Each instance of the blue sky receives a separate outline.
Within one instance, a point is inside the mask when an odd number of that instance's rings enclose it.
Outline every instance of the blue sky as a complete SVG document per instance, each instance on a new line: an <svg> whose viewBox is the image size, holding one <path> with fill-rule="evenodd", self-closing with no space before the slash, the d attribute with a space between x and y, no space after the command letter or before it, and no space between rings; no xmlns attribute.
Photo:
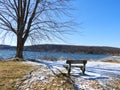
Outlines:
<svg viewBox="0 0 120 90"><path fill-rule="evenodd" d="M76 9L76 11L74 11L74 16L77 17L76 21L80 23L82 23L79 28L76 28L76 29L78 32L72 36L70 36L71 44L79 45L100 46L105 46L120 47L120 14L120 0L77 0L74 2L74 6Z"/></svg>
<svg viewBox="0 0 120 90"><path fill-rule="evenodd" d="M120 47L120 12L120 0L73 0L73 2L72 4L75 9L74 11L72 10L71 12L75 21L78 23L80 23L81 24L74 29L78 32L76 32L71 35L65 35L65 37L63 39L66 41L65 42L58 40L48 41L44 41L39 44L66 44L77 45L94 46L105 46ZM15 45L15 43L13 40L12 45ZM10 40L5 40L8 41ZM8 43L7 41L6 44ZM28 45L30 44L25 44Z"/></svg>
<svg viewBox="0 0 120 90"><path fill-rule="evenodd" d="M43 42L43 44L67 44L76 45L93 46L102 46L119 47L120 49L120 0L73 0L73 6L75 9L75 10L71 12L73 16L74 17L76 22L80 24L78 28L77 25L75 29L77 31L71 35L66 35L65 38L62 38L66 41L65 42L61 41L57 40L59 41L54 40L51 42Z"/></svg>

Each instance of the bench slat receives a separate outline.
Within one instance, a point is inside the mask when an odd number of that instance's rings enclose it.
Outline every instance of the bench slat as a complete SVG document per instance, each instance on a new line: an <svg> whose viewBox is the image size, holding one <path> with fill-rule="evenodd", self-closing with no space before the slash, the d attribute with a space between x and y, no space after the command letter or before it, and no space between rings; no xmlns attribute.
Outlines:
<svg viewBox="0 0 120 90"><path fill-rule="evenodd" d="M86 64L87 62L87 60L67 60L66 63L69 64L69 63L74 64L82 63Z"/></svg>

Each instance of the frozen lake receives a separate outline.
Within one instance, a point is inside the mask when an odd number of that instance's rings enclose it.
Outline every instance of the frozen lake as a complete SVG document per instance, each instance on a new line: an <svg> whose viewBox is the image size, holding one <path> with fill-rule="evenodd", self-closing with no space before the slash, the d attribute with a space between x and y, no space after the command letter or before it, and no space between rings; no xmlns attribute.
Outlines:
<svg viewBox="0 0 120 90"><path fill-rule="evenodd" d="M55 58L64 59L62 58L66 59L70 59L68 58L75 59L85 59L92 60L90 59L94 60L97 60L108 57L110 55L102 54L84 54L70 53L56 52L36 52L28 51L24 51L24 57L27 59L34 59L49 58ZM16 51L14 50L0 50L0 59L7 59L15 57L15 55Z"/></svg>

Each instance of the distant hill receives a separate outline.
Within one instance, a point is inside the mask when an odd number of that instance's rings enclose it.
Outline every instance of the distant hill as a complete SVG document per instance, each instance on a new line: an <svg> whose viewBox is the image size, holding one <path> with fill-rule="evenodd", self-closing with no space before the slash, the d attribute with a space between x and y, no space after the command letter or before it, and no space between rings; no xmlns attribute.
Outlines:
<svg viewBox="0 0 120 90"><path fill-rule="evenodd" d="M44 45L39 45L27 46L26 45L25 50L40 51L45 51L60 52L66 52L75 53L79 53L94 54L107 54L116 55L120 55L120 48L108 47L93 46L82 46L68 45L52 45L46 44Z"/></svg>
<svg viewBox="0 0 120 90"><path fill-rule="evenodd" d="M29 51L43 51L58 52L65 52L74 53L78 53L93 54L107 54L116 55L120 55L120 48L108 47L106 47L102 46L104 47L100 46L102 47L98 46L82 46L68 45L56 45L50 44L52 45L46 44L44 45L39 45L25 46L24 50ZM0 45L0 49L8 49L15 50L16 48L17 47L5 45Z"/></svg>
<svg viewBox="0 0 120 90"><path fill-rule="evenodd" d="M6 49L15 50L17 48L14 46L4 45L0 45L0 51L2 49Z"/></svg>

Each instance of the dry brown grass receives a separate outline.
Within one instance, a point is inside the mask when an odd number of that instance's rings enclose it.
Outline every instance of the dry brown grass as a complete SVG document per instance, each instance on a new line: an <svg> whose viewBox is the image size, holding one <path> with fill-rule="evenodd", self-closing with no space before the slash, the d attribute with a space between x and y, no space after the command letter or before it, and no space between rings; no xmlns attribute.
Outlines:
<svg viewBox="0 0 120 90"><path fill-rule="evenodd" d="M18 86L20 86L22 82L24 82L23 76L28 75L28 73L36 69L37 68L31 65L20 62L14 61L0 61L0 90L17 90ZM66 89L70 90L74 90L73 84L71 83L70 78L67 77L61 74L59 75L58 75L54 77L51 78L53 79L49 78L48 77L48 81L51 80L50 82L42 81L39 80L34 82L30 84L29 88L35 90L68 90Z"/></svg>
<svg viewBox="0 0 120 90"><path fill-rule="evenodd" d="M50 82L39 81L39 80L35 82L32 83L30 87L31 90L74 90L73 82L72 84L70 78L67 77L60 74L59 78L58 76L53 77L52 79L50 78L47 80Z"/></svg>
<svg viewBox="0 0 120 90"><path fill-rule="evenodd" d="M91 87L95 89L96 90L105 90L104 87L105 86L100 85L98 81L96 80L92 80L90 81L89 82Z"/></svg>
<svg viewBox="0 0 120 90"><path fill-rule="evenodd" d="M89 82L91 87L95 89L96 90L120 90L120 78L118 78L114 79L116 78L113 79L108 81L104 81L106 82L104 86L102 85L97 81L91 81Z"/></svg>
<svg viewBox="0 0 120 90"><path fill-rule="evenodd" d="M102 60L102 62L106 62L115 63L120 63L120 60Z"/></svg>
<svg viewBox="0 0 120 90"><path fill-rule="evenodd" d="M107 87L109 87L109 89L113 90L120 90L120 78L116 78L118 79L111 80L108 84L107 82ZM112 88L113 89L111 89L111 88Z"/></svg>
<svg viewBox="0 0 120 90"><path fill-rule="evenodd" d="M22 63L23 62L9 61L0 61L0 90L16 90L17 86L16 88L16 83L18 83L23 77L24 76L28 74L28 73L34 69L36 68L31 65Z"/></svg>

